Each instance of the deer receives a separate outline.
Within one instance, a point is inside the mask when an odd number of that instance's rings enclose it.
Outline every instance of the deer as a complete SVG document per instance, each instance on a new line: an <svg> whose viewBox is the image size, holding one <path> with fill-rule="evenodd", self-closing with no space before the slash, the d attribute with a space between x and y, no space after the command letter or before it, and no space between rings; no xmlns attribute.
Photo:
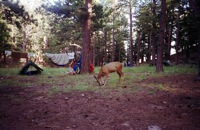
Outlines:
<svg viewBox="0 0 200 130"><path fill-rule="evenodd" d="M94 76L97 81L100 87L101 86L106 85L106 81L108 77L109 74L114 72L118 72L117 73L119 76L119 82L122 80L120 79L124 80L124 73L122 71L122 64L119 62L111 62L105 65L101 66L101 68L99 72L97 78L94 74ZM102 82L102 77L103 77L105 76L104 82Z"/></svg>

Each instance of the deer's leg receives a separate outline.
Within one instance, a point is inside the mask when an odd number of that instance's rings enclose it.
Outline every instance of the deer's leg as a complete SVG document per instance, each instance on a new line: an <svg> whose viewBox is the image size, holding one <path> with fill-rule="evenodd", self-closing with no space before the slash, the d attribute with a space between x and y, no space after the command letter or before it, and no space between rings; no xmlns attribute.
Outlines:
<svg viewBox="0 0 200 130"><path fill-rule="evenodd" d="M121 70L121 77L123 81L124 79L124 74Z"/></svg>
<svg viewBox="0 0 200 130"><path fill-rule="evenodd" d="M106 75L104 79L104 85L102 86L105 86L107 82L108 75Z"/></svg>
<svg viewBox="0 0 200 130"><path fill-rule="evenodd" d="M124 78L124 73L121 71L117 71L117 73L119 76L119 80L117 84L121 83L121 79L123 82Z"/></svg>
<svg viewBox="0 0 200 130"><path fill-rule="evenodd" d="M117 73L119 77L119 81L117 82L120 82L121 78L121 76L119 72L117 70Z"/></svg>
<svg viewBox="0 0 200 130"><path fill-rule="evenodd" d="M119 76L119 81L121 81L121 79L124 80L124 73L120 70L118 71L117 72Z"/></svg>

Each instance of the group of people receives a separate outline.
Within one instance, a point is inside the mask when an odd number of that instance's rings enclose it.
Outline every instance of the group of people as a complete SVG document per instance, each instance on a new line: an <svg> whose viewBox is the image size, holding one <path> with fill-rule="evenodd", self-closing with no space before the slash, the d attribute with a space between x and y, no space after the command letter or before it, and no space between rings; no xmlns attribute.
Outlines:
<svg viewBox="0 0 200 130"><path fill-rule="evenodd" d="M67 74L71 75L75 75L77 73L81 73L79 72L78 71L80 71L80 66L81 63L75 61L75 60L71 60L73 61L69 64L69 73ZM92 73L94 71L94 67L92 63L90 63L89 66L89 73ZM77 71L77 69L79 69L79 70Z"/></svg>

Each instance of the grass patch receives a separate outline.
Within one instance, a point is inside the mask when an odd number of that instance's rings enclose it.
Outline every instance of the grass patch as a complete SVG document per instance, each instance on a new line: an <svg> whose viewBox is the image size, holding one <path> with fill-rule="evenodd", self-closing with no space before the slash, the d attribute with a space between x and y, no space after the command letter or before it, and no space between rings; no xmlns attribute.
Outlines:
<svg viewBox="0 0 200 130"><path fill-rule="evenodd" d="M108 78L106 86L99 87L96 81L92 75L85 74L83 75L67 75L68 68L43 68L44 71L39 75L29 76L24 76L18 75L19 68L0 68L0 87L12 86L35 87L41 87L45 89L44 91L51 95L57 94L61 92L80 91L96 91L111 90L115 89L123 93L129 91L132 93L136 93L144 89L151 91L149 92L154 94L157 90L162 91L166 91L169 89L167 85L158 83L143 84L143 80L144 81L149 78L154 78L158 77L174 75L183 74L197 74L197 68L195 67L191 68L190 66L180 66L164 67L164 72L160 73L155 73L155 67L151 67L147 65L142 65L139 67L124 67L123 72L125 73L125 77L124 81L117 85L119 77L118 77L117 73L111 73ZM99 71L101 67L95 67L96 75Z"/></svg>
<svg viewBox="0 0 200 130"><path fill-rule="evenodd" d="M57 94L63 91L60 87L54 86L48 89L48 94L51 96L55 94Z"/></svg>
<svg viewBox="0 0 200 130"><path fill-rule="evenodd" d="M155 65L154 67L144 64L139 67L125 67L123 68L123 72L128 74L132 75L136 74L141 73L152 75L157 75L157 73L155 73L156 69ZM164 74L181 74L185 73L189 74L192 73L196 73L197 71L197 67L192 67L188 65L181 65L183 66L178 66L164 67ZM42 74L40 75L44 76L48 75L49 76L53 76L66 75L67 71L68 73L68 68L43 68ZM0 76L15 76L19 74L20 68L0 68ZM95 67L95 72L98 73L100 69L100 67Z"/></svg>
<svg viewBox="0 0 200 130"><path fill-rule="evenodd" d="M68 73L68 68L45 68L43 69L44 71L42 73L42 75L57 76L60 75L66 75L67 71Z"/></svg>
<svg viewBox="0 0 200 130"><path fill-rule="evenodd" d="M0 76L7 76L16 75L14 76L18 75L18 74L20 70L19 68L0 68Z"/></svg>
<svg viewBox="0 0 200 130"><path fill-rule="evenodd" d="M25 81L21 81L19 77L14 79L12 78L13 79L8 79L6 78L1 80L0 83L0 87L4 87L8 86L12 87L19 86L24 87L28 87L33 85L36 84L31 82Z"/></svg>
<svg viewBox="0 0 200 130"><path fill-rule="evenodd" d="M164 73L169 74L192 74L197 73L197 67L192 67L188 65L183 65L185 66L178 66L168 67L164 67Z"/></svg>

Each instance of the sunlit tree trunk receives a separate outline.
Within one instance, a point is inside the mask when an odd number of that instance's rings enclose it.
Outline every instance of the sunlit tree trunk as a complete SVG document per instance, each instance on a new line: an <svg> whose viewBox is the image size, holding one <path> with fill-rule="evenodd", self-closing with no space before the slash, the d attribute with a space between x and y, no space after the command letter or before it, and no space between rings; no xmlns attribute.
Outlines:
<svg viewBox="0 0 200 130"><path fill-rule="evenodd" d="M27 40L27 36L25 31L23 31L23 40L22 49L25 53L26 52Z"/></svg>
<svg viewBox="0 0 200 130"><path fill-rule="evenodd" d="M85 3L85 7L87 11L88 15L85 17L88 17L84 20L82 26L83 24L83 43L82 58L82 62L81 71L82 73L86 73L89 72L90 57L90 52L91 38L90 34L91 30L91 23L92 7L92 0L86 0Z"/></svg>
<svg viewBox="0 0 200 130"><path fill-rule="evenodd" d="M160 24L159 37L158 48L157 61L156 68L156 72L160 72L164 71L163 68L163 63L162 65L163 59L163 50L164 38L165 26L166 22L165 24L166 20L165 22L166 12L166 0L162 0L161 7L161 15Z"/></svg>

